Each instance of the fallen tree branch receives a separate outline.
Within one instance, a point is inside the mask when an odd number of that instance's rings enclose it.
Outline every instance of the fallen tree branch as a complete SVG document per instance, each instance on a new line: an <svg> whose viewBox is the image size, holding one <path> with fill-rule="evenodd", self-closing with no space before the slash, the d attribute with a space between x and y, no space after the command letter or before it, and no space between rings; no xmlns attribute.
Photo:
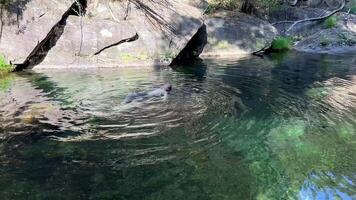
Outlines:
<svg viewBox="0 0 356 200"><path fill-rule="evenodd" d="M286 21L281 21L273 23L270 24L275 25L283 23L293 23L297 21L294 20L284 20ZM327 11L328 10L324 10L319 16L320 17L322 17Z"/></svg>
<svg viewBox="0 0 356 200"><path fill-rule="evenodd" d="M272 44L269 44L267 45L261 49L257 51L253 52L252 51L252 55L258 56L261 57L265 54L267 50L271 48Z"/></svg>
<svg viewBox="0 0 356 200"><path fill-rule="evenodd" d="M309 18L295 21L285 32L286 33L287 33L296 25L300 23L302 23L310 21L316 21L325 19L329 17L342 10L344 7L346 3L346 2L347 1L343 0L339 8L336 9L332 11L328 14L320 17Z"/></svg>
<svg viewBox="0 0 356 200"><path fill-rule="evenodd" d="M99 52L94 53L94 55L98 55L99 54L105 50L112 47L117 46L123 43L132 42L137 40L138 38L139 40L139 37L137 33L134 36L126 39L124 39L118 42L105 47L98 51Z"/></svg>

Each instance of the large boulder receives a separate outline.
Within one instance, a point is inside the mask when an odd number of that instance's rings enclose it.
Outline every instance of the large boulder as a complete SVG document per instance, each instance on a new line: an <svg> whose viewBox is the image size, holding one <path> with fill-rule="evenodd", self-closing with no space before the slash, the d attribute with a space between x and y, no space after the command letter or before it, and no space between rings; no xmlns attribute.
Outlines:
<svg viewBox="0 0 356 200"><path fill-rule="evenodd" d="M83 17L70 17L67 22L64 32L57 44L49 53L45 59L38 67L65 66L73 67L77 66L96 67L105 67L137 65L167 65L171 63L172 59L176 57L203 24L201 10L188 4L172 0L158 1L131 1L131 3L123 1L91 1L88 6L87 16ZM134 36L137 32L139 38L132 42L114 45L124 39ZM66 59L58 59L59 56Z"/></svg>
<svg viewBox="0 0 356 200"><path fill-rule="evenodd" d="M33 0L29 1L19 0L14 0L2 6L1 13L0 28L1 26L0 37L0 54L2 54L10 61L14 63L23 63L40 41L46 38L47 35L55 24L60 20L65 12L66 12L73 2L72 0L53 1Z"/></svg>
<svg viewBox="0 0 356 200"><path fill-rule="evenodd" d="M299 51L317 53L328 53L332 54L341 53L356 53L356 15L349 14L345 13L340 13L336 15L337 22L335 27L327 28L321 24L318 32L301 38L301 41L297 42L294 48L295 50Z"/></svg>
<svg viewBox="0 0 356 200"><path fill-rule="evenodd" d="M183 1L171 0L154 1L150 0L133 0L129 1L103 0L80 0L83 9L73 8L75 0L61 1L61 4L54 1L28 0L26 5L21 9L23 13L20 23L26 24L26 28L16 28L18 23L9 24L5 27L0 50L9 60L18 65L17 69L37 67L108 67L135 65L168 65L182 51L203 25L203 6L196 1L188 0ZM195 51L188 58L199 56ZM120 42L131 37L129 42ZM20 5L12 5L19 10ZM20 33L14 35L16 31Z"/></svg>
<svg viewBox="0 0 356 200"><path fill-rule="evenodd" d="M270 45L275 37L277 33L276 29L272 25L267 22L252 16L241 13L221 12L208 17L205 21L207 27L208 43L203 51L203 55L206 56L246 54L250 54L258 51Z"/></svg>
<svg viewBox="0 0 356 200"><path fill-rule="evenodd" d="M276 28L281 35L288 35L298 40L294 46L294 50L313 53L352 53L356 52L356 16L352 14L343 12L336 13L333 17L335 20L335 24L330 27L326 26L325 20L306 21L296 24L291 30L290 28L293 23L289 23L299 20L320 17L328 14L325 9L321 9L322 5L317 8L315 7L284 7L271 11L266 19L270 21ZM332 10L341 5L337 1L334 6L332 2L324 3L324 7L329 10ZM313 5L317 3L317 1L308 1L308 3L313 3Z"/></svg>

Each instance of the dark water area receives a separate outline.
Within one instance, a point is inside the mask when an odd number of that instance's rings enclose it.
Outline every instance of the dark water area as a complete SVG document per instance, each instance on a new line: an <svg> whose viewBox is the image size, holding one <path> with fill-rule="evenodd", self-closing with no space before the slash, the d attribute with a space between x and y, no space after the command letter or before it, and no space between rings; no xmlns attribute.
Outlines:
<svg viewBox="0 0 356 200"><path fill-rule="evenodd" d="M146 68L67 70L49 70L38 72L27 72L0 77L0 199L118 199L127 200L158 199L214 200L259 199L356 199L356 56L349 55L339 56L289 53L258 58L204 60L194 65L175 68ZM173 90L166 100L150 100L125 104L123 102L127 93L145 91L171 82Z"/></svg>

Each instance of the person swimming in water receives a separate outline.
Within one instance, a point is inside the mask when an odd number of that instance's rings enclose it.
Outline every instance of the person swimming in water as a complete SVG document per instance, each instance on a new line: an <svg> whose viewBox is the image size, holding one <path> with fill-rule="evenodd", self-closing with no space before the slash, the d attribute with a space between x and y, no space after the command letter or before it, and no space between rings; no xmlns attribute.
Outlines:
<svg viewBox="0 0 356 200"><path fill-rule="evenodd" d="M165 84L165 85L159 88L152 90L143 92L133 93L128 94L123 102L127 104L133 102L140 102L154 98L159 98L166 99L168 95L172 89L172 85L170 84Z"/></svg>

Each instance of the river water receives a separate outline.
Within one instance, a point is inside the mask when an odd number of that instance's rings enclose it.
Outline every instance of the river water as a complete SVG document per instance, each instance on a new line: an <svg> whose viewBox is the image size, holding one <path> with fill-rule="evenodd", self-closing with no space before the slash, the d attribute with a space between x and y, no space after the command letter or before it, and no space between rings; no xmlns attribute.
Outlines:
<svg viewBox="0 0 356 200"><path fill-rule="evenodd" d="M86 199L159 200L184 199L188 200L287 199L356 199L356 56L349 55L339 56L290 53L274 55L262 58L254 57L239 59L207 59L190 66L184 66L173 69L161 67L116 69L48 70L0 76L0 199ZM128 93L149 90L171 82L173 90L166 100L157 99L124 104L123 100Z"/></svg>

